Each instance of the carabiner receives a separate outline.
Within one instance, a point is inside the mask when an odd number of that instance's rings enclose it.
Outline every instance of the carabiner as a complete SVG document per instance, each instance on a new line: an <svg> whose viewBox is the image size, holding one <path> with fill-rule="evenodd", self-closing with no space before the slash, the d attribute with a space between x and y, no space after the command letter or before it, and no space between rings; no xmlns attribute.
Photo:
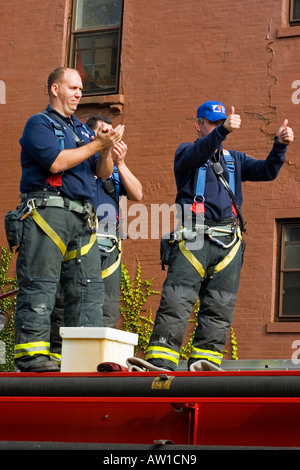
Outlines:
<svg viewBox="0 0 300 470"><path fill-rule="evenodd" d="M29 216L32 211L32 210L36 208L35 206L34 199L29 199L31 200L28 200L26 205L24 209L24 215L22 216L22 220L23 220ZM25 211L26 209L26 213Z"/></svg>
<svg viewBox="0 0 300 470"><path fill-rule="evenodd" d="M232 229L223 229L216 227L209 227L208 231L207 229L207 234L210 239L214 242L220 246L225 249L229 248L235 243L237 239L237 235L236 232L233 232ZM234 235L234 237L232 241L228 244L227 245L225 244L220 240L214 237L211 233L212 231L223 233L225 233L229 235Z"/></svg>

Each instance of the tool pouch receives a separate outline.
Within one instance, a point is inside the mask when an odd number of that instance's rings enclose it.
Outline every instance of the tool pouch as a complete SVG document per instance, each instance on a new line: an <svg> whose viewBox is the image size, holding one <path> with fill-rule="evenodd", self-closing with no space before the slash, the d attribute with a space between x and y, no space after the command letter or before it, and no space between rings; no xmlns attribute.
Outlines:
<svg viewBox="0 0 300 470"><path fill-rule="evenodd" d="M174 239L174 232L169 233L171 234L165 235L161 238L160 249L160 254L161 266L162 270L165 270L165 266L167 266L170 264L170 260L173 247Z"/></svg>
<svg viewBox="0 0 300 470"><path fill-rule="evenodd" d="M24 214L24 205L20 204L16 210L10 211L5 215L5 227L6 235L10 250L13 252L14 248L17 253L21 242L23 234L23 230L24 220L23 222Z"/></svg>

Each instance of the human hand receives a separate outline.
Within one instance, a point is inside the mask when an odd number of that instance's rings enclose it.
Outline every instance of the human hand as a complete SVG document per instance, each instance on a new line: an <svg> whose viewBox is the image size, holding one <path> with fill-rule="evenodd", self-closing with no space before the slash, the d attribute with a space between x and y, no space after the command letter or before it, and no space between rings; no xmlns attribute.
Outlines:
<svg viewBox="0 0 300 470"><path fill-rule="evenodd" d="M233 131L235 129L239 129L241 126L241 118L239 115L235 114L235 109L232 105L231 110L231 114L229 114L223 125L229 132Z"/></svg>
<svg viewBox="0 0 300 470"><path fill-rule="evenodd" d="M127 152L127 146L123 141L119 141L121 142L116 143L113 148L112 151L112 157L116 166L117 166L123 163Z"/></svg>
<svg viewBox="0 0 300 470"><path fill-rule="evenodd" d="M124 131L124 125L118 125L116 128L112 129L105 125L105 123L101 123L101 124L97 133L96 138L96 139L99 143L101 148L111 148L117 143L121 141Z"/></svg>
<svg viewBox="0 0 300 470"><path fill-rule="evenodd" d="M287 145L292 142L293 142L294 138L294 134L293 130L289 127L288 126L288 121L289 120L285 119L282 125L279 129L277 133L277 137L279 142L285 145Z"/></svg>

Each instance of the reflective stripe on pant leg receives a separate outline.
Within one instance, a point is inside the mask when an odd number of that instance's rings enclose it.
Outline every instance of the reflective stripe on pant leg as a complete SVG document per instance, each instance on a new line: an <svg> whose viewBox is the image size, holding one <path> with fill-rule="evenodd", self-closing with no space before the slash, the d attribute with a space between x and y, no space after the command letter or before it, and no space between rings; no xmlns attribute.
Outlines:
<svg viewBox="0 0 300 470"><path fill-rule="evenodd" d="M195 360L196 361L203 359L210 361L219 366L220 366L224 355L215 351L205 350L192 347L192 352L191 350L190 358Z"/></svg>
<svg viewBox="0 0 300 470"><path fill-rule="evenodd" d="M166 348L158 346L149 346L147 350L146 359L146 360L153 359L160 359L171 362L174 367L174 365L178 366L179 358L179 353L173 350Z"/></svg>
<svg viewBox="0 0 300 470"><path fill-rule="evenodd" d="M15 347L15 353L14 355L15 359L26 356L33 356L37 354L40 355L45 355L49 356L50 352L50 343L46 343L46 342L41 341L39 342L35 342L20 344L16 344Z"/></svg>
<svg viewBox="0 0 300 470"><path fill-rule="evenodd" d="M56 353L52 352L50 352L49 356L59 364L61 363L61 354Z"/></svg>

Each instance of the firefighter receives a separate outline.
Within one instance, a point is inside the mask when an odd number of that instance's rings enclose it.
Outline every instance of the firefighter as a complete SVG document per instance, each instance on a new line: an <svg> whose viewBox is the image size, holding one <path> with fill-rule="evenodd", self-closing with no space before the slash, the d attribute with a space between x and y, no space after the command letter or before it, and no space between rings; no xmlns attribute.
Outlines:
<svg viewBox="0 0 300 470"><path fill-rule="evenodd" d="M27 122L20 142L22 174L20 187L21 191L21 203L24 207L24 219L23 238L20 245L17 262L18 295L15 322L15 357L16 367L22 372L59 371L58 365L50 357L50 318L54 307L57 288L61 279L66 301L64 306L65 326L102 326L102 315L103 285L94 223L95 215L93 207L88 201L93 195L96 189L94 172L100 177L110 176L113 166L113 159L99 157L98 151L110 148L123 138L124 125L108 131L101 128L92 142L83 124L74 115L82 93L82 79L77 71L63 66L50 73L48 80L48 88L50 103L45 112L34 115Z"/></svg>
<svg viewBox="0 0 300 470"><path fill-rule="evenodd" d="M114 146L111 150L111 155L114 162L114 168L112 174L109 178L97 178L97 189L91 201L96 210L98 221L97 238L101 260L102 272L102 276L104 284L105 296L103 306L103 326L108 327L115 328L120 315L119 299L121 276L121 248L120 231L121 217L119 203L120 196L126 196L132 201L139 201L143 198L142 186L140 182L130 170L126 164L125 159L127 152L127 146L125 142L121 141ZM107 117L100 115L94 115L85 123L96 133L101 125L104 123L106 129L112 129L112 121Z"/></svg>
<svg viewBox="0 0 300 470"><path fill-rule="evenodd" d="M124 141L120 141L110 148L101 151L102 157L105 152L109 152L114 162L113 173L107 178L96 178L96 190L90 201L94 207L98 218L97 239L101 264L102 277L104 286L104 295L102 300L103 320L103 327L116 328L120 314L119 299L121 276L121 254L122 256L120 232L121 217L119 203L119 198L124 195L133 201L140 201L143 196L142 186L139 180L135 177L126 164L125 159L127 152L127 146ZM55 306L51 316L50 356L60 365L62 341L59 331L64 325L64 302L62 289L59 285L56 297ZM90 117L86 123L88 130L92 129L91 135L96 136L100 128L106 131L112 130L112 121L108 117L98 114Z"/></svg>
<svg viewBox="0 0 300 470"><path fill-rule="evenodd" d="M287 146L293 141L293 132L285 119L277 132L271 151L265 160L255 159L241 152L233 150L227 151L222 147L227 136L241 127L241 118L232 107L231 112L227 117L224 106L221 102L209 101L198 107L195 128L199 138L193 143L182 143L175 153L174 168L177 190L176 202L181 209L182 218L179 227L167 245L165 261L169 265L167 277L164 283L160 303L146 357L146 368L160 368L175 371L178 365L180 349L183 341L189 317L198 298L200 302L198 321L188 365L190 370L220 370L223 356L222 351L233 319L243 258L244 244L241 236L245 230L244 222L240 209L242 202L241 181L270 181L275 179L284 163Z"/></svg>

